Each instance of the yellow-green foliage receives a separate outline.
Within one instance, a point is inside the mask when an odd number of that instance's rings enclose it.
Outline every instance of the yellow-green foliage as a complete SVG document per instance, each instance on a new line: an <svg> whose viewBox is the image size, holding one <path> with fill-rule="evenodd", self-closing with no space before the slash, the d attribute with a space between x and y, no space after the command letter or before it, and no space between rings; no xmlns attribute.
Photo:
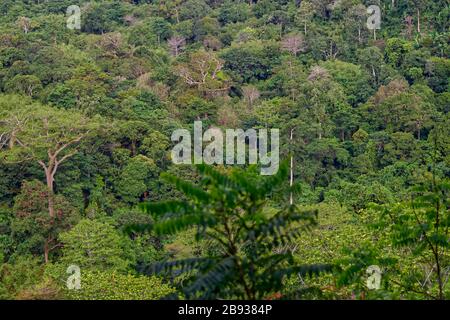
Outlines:
<svg viewBox="0 0 450 320"><path fill-rule="evenodd" d="M161 279L154 277L127 275L120 274L115 272L81 272L81 289L65 290L67 299L78 300L157 300L176 291L168 285L163 283Z"/></svg>

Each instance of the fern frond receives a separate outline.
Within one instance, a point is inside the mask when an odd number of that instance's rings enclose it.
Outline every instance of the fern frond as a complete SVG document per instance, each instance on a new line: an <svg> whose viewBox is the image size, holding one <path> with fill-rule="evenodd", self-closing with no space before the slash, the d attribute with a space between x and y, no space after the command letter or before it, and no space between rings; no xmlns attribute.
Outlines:
<svg viewBox="0 0 450 320"><path fill-rule="evenodd" d="M212 258L205 258L191 258L172 261L168 261L160 262L149 265L142 265L137 267L137 270L142 273L148 275L165 273L172 272L176 270L181 273L191 271L199 268L203 268L214 265L218 261Z"/></svg>
<svg viewBox="0 0 450 320"><path fill-rule="evenodd" d="M334 265L330 264L312 264L308 265L304 265L294 266L279 270L275 271L275 275L281 278L282 277L286 277L295 274L302 276L317 276L323 273L327 273L333 271L334 267Z"/></svg>
<svg viewBox="0 0 450 320"><path fill-rule="evenodd" d="M193 226L200 225L205 228L207 226L211 226L216 223L216 219L209 215L205 215L201 213L194 213L192 214L187 214L177 217L172 217L171 219L167 219L154 224L153 230L160 235L165 235L174 234L180 231L186 230Z"/></svg>
<svg viewBox="0 0 450 320"><path fill-rule="evenodd" d="M192 207L188 203L181 201L177 201L168 201L156 203L145 202L140 204L139 207L144 213L147 213L155 216L164 214L169 213L177 213L192 212Z"/></svg>
<svg viewBox="0 0 450 320"><path fill-rule="evenodd" d="M164 173L160 176L168 182L173 184L181 191L187 196L189 197L205 203L209 202L210 198L210 197L207 192L206 192L197 186L193 184L178 178L174 176L169 174Z"/></svg>
<svg viewBox="0 0 450 320"><path fill-rule="evenodd" d="M208 271L199 276L191 285L184 290L185 295L188 297L193 295L197 292L204 292L203 297L207 299L211 297L212 294L215 290L228 276L234 267L235 266L234 257L227 257L215 265Z"/></svg>

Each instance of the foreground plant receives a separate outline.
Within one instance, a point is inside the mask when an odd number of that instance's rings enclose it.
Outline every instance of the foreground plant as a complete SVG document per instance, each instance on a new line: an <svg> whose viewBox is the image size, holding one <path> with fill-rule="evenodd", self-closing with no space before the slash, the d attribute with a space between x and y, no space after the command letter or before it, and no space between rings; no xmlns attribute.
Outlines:
<svg viewBox="0 0 450 320"><path fill-rule="evenodd" d="M209 166L199 165L198 169L202 178L198 186L166 174L165 179L171 182L186 195L188 201L172 201L157 203L145 203L141 206L144 211L154 216L156 224L135 226L132 229L151 230L159 235L167 235L191 228L196 227L196 240L207 239L214 249L208 256L172 261L167 261L142 267L141 271L148 274L161 273L174 276L183 274L186 278L179 292L187 298L204 299L223 298L262 299L275 296L280 297L280 293L283 289L283 280L292 275L312 275L331 270L329 265L296 265L291 251L274 253L276 248L293 242L302 231L314 225L317 210L300 212L296 206L288 205L269 213L267 207L269 197L280 188L287 175L287 166L283 164L276 175L263 178L253 176L241 170L234 170L229 174L224 174ZM287 292L285 296L294 296L299 292Z"/></svg>
<svg viewBox="0 0 450 320"><path fill-rule="evenodd" d="M374 209L381 212L380 222L377 226L392 234L393 245L407 249L422 262L424 272L409 277L409 281L402 281L401 286L406 293L412 291L421 294L427 298L438 299L448 298L449 291L448 286L450 259L449 251L450 245L449 231L450 223L449 197L450 191L450 183L448 179L439 180L434 174L432 180L414 188L411 203L401 203L394 205L373 205Z"/></svg>

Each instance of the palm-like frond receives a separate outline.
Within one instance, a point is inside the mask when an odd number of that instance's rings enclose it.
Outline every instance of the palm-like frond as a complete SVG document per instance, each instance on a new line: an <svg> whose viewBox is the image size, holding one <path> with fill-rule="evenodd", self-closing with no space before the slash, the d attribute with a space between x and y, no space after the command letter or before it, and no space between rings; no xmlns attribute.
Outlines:
<svg viewBox="0 0 450 320"><path fill-rule="evenodd" d="M289 205L283 207L274 214L268 214L264 211L271 193L276 192L286 180L288 170L287 163L282 163L276 175L262 178L237 170L226 175L210 166L199 165L198 169L202 178L198 186L166 174L164 178L172 183L187 196L188 201L173 201L158 203L147 203L140 205L143 211L152 215L157 220L153 225L142 227L160 235L172 234L197 226L197 240L207 236L209 241L220 249L212 256L164 262L141 268L142 273L168 273L174 276L184 273L190 273L180 290L186 298L238 298L254 299L261 298L282 288L284 279L294 274L313 275L332 270L329 265L307 265L297 266L291 253L278 254L273 251L276 246L287 244L297 239L301 232L314 224L317 211L300 211L297 207Z"/></svg>

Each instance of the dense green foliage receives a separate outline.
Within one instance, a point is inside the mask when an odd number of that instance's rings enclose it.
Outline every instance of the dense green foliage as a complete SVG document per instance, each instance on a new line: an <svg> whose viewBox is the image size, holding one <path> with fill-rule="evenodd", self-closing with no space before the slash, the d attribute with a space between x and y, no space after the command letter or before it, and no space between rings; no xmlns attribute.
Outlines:
<svg viewBox="0 0 450 320"><path fill-rule="evenodd" d="M449 223L450 129L449 1L363 0L253 0L249 1L207 0L55 0L49 1L1 0L0 13L0 299L157 299L167 295L192 298L450 299ZM263 180L255 168L247 165L206 167L173 164L170 158L172 131L182 128L192 131L194 120L203 120L203 128L280 128L280 158L292 159L293 191L285 167L275 176ZM383 270L380 290L367 289L367 267L377 265ZM81 267L81 291L66 290L69 265ZM367 7L374 4L381 8L381 29L367 29ZM68 29L66 10L73 4L81 8L81 29ZM303 277L317 265L333 265L332 272ZM304 212L318 212L315 225L303 224ZM292 191L294 206L287 206ZM131 232L129 226L146 226ZM228 240L225 225L232 231Z"/></svg>
<svg viewBox="0 0 450 320"><path fill-rule="evenodd" d="M159 299L167 295L171 294L174 290L167 285L162 283L158 278L151 277L117 274L113 272L87 272L83 274L83 284L81 290L68 290L67 294L69 299L76 300L96 300L100 299L105 300L152 300Z"/></svg>

